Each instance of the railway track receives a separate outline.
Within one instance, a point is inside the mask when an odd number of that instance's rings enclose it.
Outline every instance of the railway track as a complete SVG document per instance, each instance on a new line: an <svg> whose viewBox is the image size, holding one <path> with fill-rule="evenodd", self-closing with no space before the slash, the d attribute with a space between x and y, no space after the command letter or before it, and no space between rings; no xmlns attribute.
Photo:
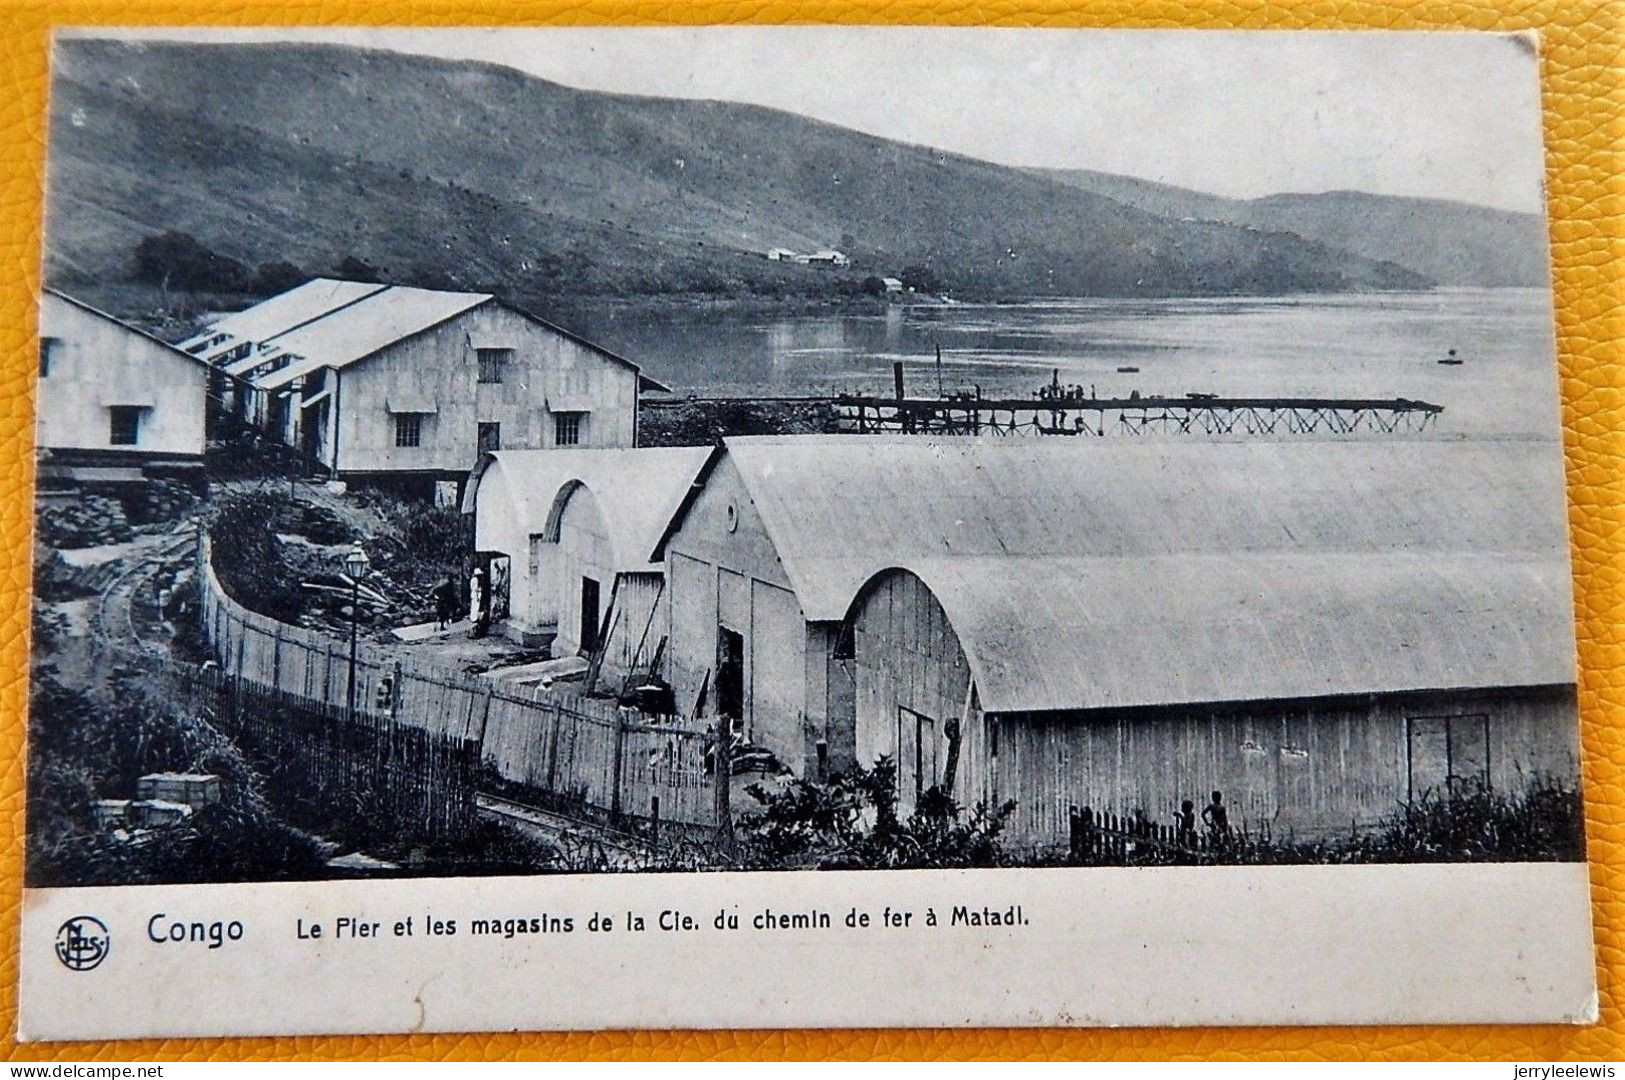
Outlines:
<svg viewBox="0 0 1625 1080"><path fill-rule="evenodd" d="M154 546L136 556L104 585L97 597L92 620L93 631L101 646L153 656L168 656L168 641L154 583L161 574L177 570L192 558L196 537L188 522L186 529L161 538Z"/></svg>
<svg viewBox="0 0 1625 1080"><path fill-rule="evenodd" d="M614 869L633 869L645 864L653 850L641 840L604 826L582 821L481 791L475 798L481 814L501 821L527 834L558 847L568 866L585 870L593 868Z"/></svg>

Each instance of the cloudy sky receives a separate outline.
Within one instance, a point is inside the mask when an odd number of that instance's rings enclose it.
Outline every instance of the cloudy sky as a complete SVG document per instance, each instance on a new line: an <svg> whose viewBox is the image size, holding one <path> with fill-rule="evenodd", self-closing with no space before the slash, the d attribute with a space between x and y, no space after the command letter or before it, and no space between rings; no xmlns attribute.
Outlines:
<svg viewBox="0 0 1625 1080"><path fill-rule="evenodd" d="M576 87L641 94L743 101L796 111L860 130L1014 165L1090 168L1136 176L1233 196L1341 189L1451 198L1534 212L1543 205L1537 64L1530 38L1456 33L970 30L940 28L710 27L633 29L411 30L95 31L99 35L222 40L327 40L438 56L490 60Z"/></svg>

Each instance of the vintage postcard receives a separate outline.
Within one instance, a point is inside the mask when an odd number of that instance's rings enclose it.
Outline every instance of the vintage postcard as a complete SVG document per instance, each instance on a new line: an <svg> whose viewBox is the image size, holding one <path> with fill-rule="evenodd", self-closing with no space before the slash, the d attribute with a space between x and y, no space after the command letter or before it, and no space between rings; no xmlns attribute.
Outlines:
<svg viewBox="0 0 1625 1080"><path fill-rule="evenodd" d="M1586 1022L1596 1015L1576 704L1577 679L1534 36L714 27L706 29L59 31L53 45L37 393L37 485L20 1033L25 1039L572 1028Z"/></svg>

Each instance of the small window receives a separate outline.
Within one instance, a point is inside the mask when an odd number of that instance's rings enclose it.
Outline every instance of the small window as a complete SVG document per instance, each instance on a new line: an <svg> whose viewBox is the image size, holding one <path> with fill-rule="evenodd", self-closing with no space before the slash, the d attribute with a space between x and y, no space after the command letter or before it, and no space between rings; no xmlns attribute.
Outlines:
<svg viewBox="0 0 1625 1080"><path fill-rule="evenodd" d="M395 443L397 447L419 447L421 443L421 436L423 413L396 413L395 418Z"/></svg>
<svg viewBox="0 0 1625 1080"><path fill-rule="evenodd" d="M494 422L478 423L477 438L478 450L481 454L501 450L501 424Z"/></svg>
<svg viewBox="0 0 1625 1080"><path fill-rule="evenodd" d="M481 348L476 350L478 363L478 382L483 383L501 383L503 379L503 370L512 352L510 349Z"/></svg>
<svg viewBox="0 0 1625 1080"><path fill-rule="evenodd" d="M39 375L42 378L50 376L53 355L60 343L59 339L51 338L42 338L40 342Z"/></svg>
<svg viewBox="0 0 1625 1080"><path fill-rule="evenodd" d="M554 416L555 424L555 445L560 446L580 445L582 438L583 415L577 412L555 412Z"/></svg>
<svg viewBox="0 0 1625 1080"><path fill-rule="evenodd" d="M832 659L839 661L852 661L856 659L855 638L855 626L850 622L846 622L841 625L834 642L832 653Z"/></svg>
<svg viewBox="0 0 1625 1080"><path fill-rule="evenodd" d="M133 446L138 444L141 408L136 406L111 406L110 411L110 445L119 446Z"/></svg>

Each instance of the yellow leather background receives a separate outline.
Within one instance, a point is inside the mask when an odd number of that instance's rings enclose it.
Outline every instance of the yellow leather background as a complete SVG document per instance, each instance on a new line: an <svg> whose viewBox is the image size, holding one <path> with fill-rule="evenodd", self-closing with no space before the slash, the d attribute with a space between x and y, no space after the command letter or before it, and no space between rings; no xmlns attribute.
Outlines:
<svg viewBox="0 0 1625 1080"><path fill-rule="evenodd" d="M534 1058L1188 1058L1625 1058L1625 1020L1620 999L1625 933L1625 563L1625 433L1622 428L1620 143L1625 113L1621 60L1625 4L1594 0L1426 0L1390 4L1336 0L1283 4L1238 0L887 0L761 0L757 2L617 0L0 0L0 338L0 736L7 751L0 761L0 1027L11 1059ZM38 283L48 32L52 25L353 23L448 24L734 22L743 21L1240 28L1536 29L1541 31L1550 196L1579 626L1585 776L1602 1016L1597 1027L1054 1031L963 1031L640 1033L158 1041L15 1046L17 923L22 864L24 714L31 507L34 296Z"/></svg>

